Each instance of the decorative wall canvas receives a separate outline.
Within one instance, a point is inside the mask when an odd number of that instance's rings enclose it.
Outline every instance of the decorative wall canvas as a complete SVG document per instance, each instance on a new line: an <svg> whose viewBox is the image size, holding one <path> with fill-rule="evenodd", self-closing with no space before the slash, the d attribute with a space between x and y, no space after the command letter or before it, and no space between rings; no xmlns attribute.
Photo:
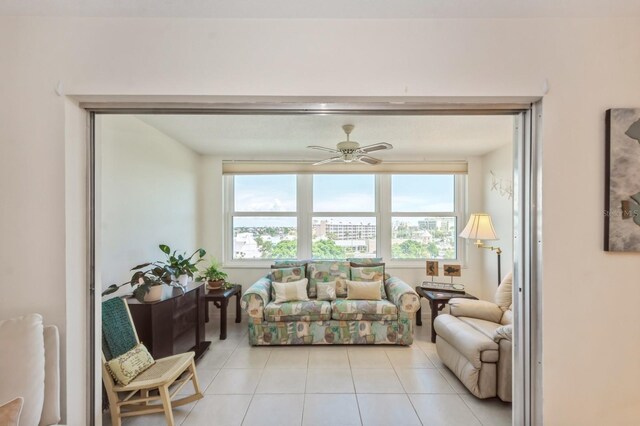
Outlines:
<svg viewBox="0 0 640 426"><path fill-rule="evenodd" d="M640 251L640 108L638 109L609 109L606 114L606 174L605 195L605 235L604 242L606 251L627 252Z"/></svg>

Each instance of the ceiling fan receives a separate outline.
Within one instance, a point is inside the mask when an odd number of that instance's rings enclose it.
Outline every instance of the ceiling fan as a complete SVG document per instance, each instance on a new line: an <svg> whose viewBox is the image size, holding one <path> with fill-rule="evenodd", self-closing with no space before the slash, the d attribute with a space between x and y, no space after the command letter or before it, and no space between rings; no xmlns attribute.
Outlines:
<svg viewBox="0 0 640 426"><path fill-rule="evenodd" d="M314 163L313 166L342 161L346 163L357 162L373 165L381 164L382 160L369 156L368 153L376 151L393 149L392 145L388 143L378 143L361 147L358 142L350 140L350 135L354 128L354 125L349 124L341 126L347 136L346 141L338 142L336 149L319 146L308 146L307 148L330 152L338 155L325 160Z"/></svg>

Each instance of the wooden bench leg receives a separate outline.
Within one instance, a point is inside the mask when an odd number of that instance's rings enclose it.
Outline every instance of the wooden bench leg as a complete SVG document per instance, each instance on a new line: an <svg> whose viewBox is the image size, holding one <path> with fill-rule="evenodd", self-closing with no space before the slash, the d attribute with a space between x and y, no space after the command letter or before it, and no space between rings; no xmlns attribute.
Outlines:
<svg viewBox="0 0 640 426"><path fill-rule="evenodd" d="M171 402L169 388L168 390L168 385L164 385L159 388L162 403L165 415L167 426L175 426L175 422L174 420Z"/></svg>

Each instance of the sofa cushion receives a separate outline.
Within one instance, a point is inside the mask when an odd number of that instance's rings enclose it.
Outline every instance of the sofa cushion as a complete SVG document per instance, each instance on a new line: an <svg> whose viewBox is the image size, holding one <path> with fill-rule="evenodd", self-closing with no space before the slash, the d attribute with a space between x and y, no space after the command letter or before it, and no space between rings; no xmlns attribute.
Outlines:
<svg viewBox="0 0 640 426"><path fill-rule="evenodd" d="M437 339L443 339L456 349L476 368L480 368L482 362L497 362L499 357L498 344L481 332L469 324L452 315L444 314L438 316L434 322L434 328L437 334Z"/></svg>
<svg viewBox="0 0 640 426"><path fill-rule="evenodd" d="M267 322L302 321L322 321L331 319L331 304L327 301L309 300L307 301L296 301L280 303L271 302L266 305L264 309L264 315Z"/></svg>
<svg viewBox="0 0 640 426"><path fill-rule="evenodd" d="M332 318L336 320L360 320L383 321L397 320L398 317L397 306L387 300L356 300L338 299L331 303Z"/></svg>
<svg viewBox="0 0 640 426"><path fill-rule="evenodd" d="M309 297L316 297L317 293L316 285L319 282L331 281L336 280L336 293L337 297L346 297L347 291L346 284L346 280L349 279L350 267L350 263L345 261L316 261L308 263L307 268L307 274L309 281L308 293Z"/></svg>

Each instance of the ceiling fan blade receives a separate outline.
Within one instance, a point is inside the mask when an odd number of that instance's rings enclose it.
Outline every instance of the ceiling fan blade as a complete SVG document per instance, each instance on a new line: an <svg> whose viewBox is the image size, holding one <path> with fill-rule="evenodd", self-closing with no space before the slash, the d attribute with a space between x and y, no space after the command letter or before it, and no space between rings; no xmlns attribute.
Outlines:
<svg viewBox="0 0 640 426"><path fill-rule="evenodd" d="M337 153L341 152L335 149L334 149L321 146L307 146L307 148L312 149L324 151L333 153Z"/></svg>
<svg viewBox="0 0 640 426"><path fill-rule="evenodd" d="M359 162L372 165L376 165L382 163L382 160L366 155L362 155L357 158Z"/></svg>
<svg viewBox="0 0 640 426"><path fill-rule="evenodd" d="M342 160L342 156L338 156L327 159L311 164L314 166L321 165L337 161Z"/></svg>
<svg viewBox="0 0 640 426"><path fill-rule="evenodd" d="M362 147L360 147L357 151L366 153L383 150L388 150L393 148L392 144L386 143L377 143L375 144L369 145Z"/></svg>

